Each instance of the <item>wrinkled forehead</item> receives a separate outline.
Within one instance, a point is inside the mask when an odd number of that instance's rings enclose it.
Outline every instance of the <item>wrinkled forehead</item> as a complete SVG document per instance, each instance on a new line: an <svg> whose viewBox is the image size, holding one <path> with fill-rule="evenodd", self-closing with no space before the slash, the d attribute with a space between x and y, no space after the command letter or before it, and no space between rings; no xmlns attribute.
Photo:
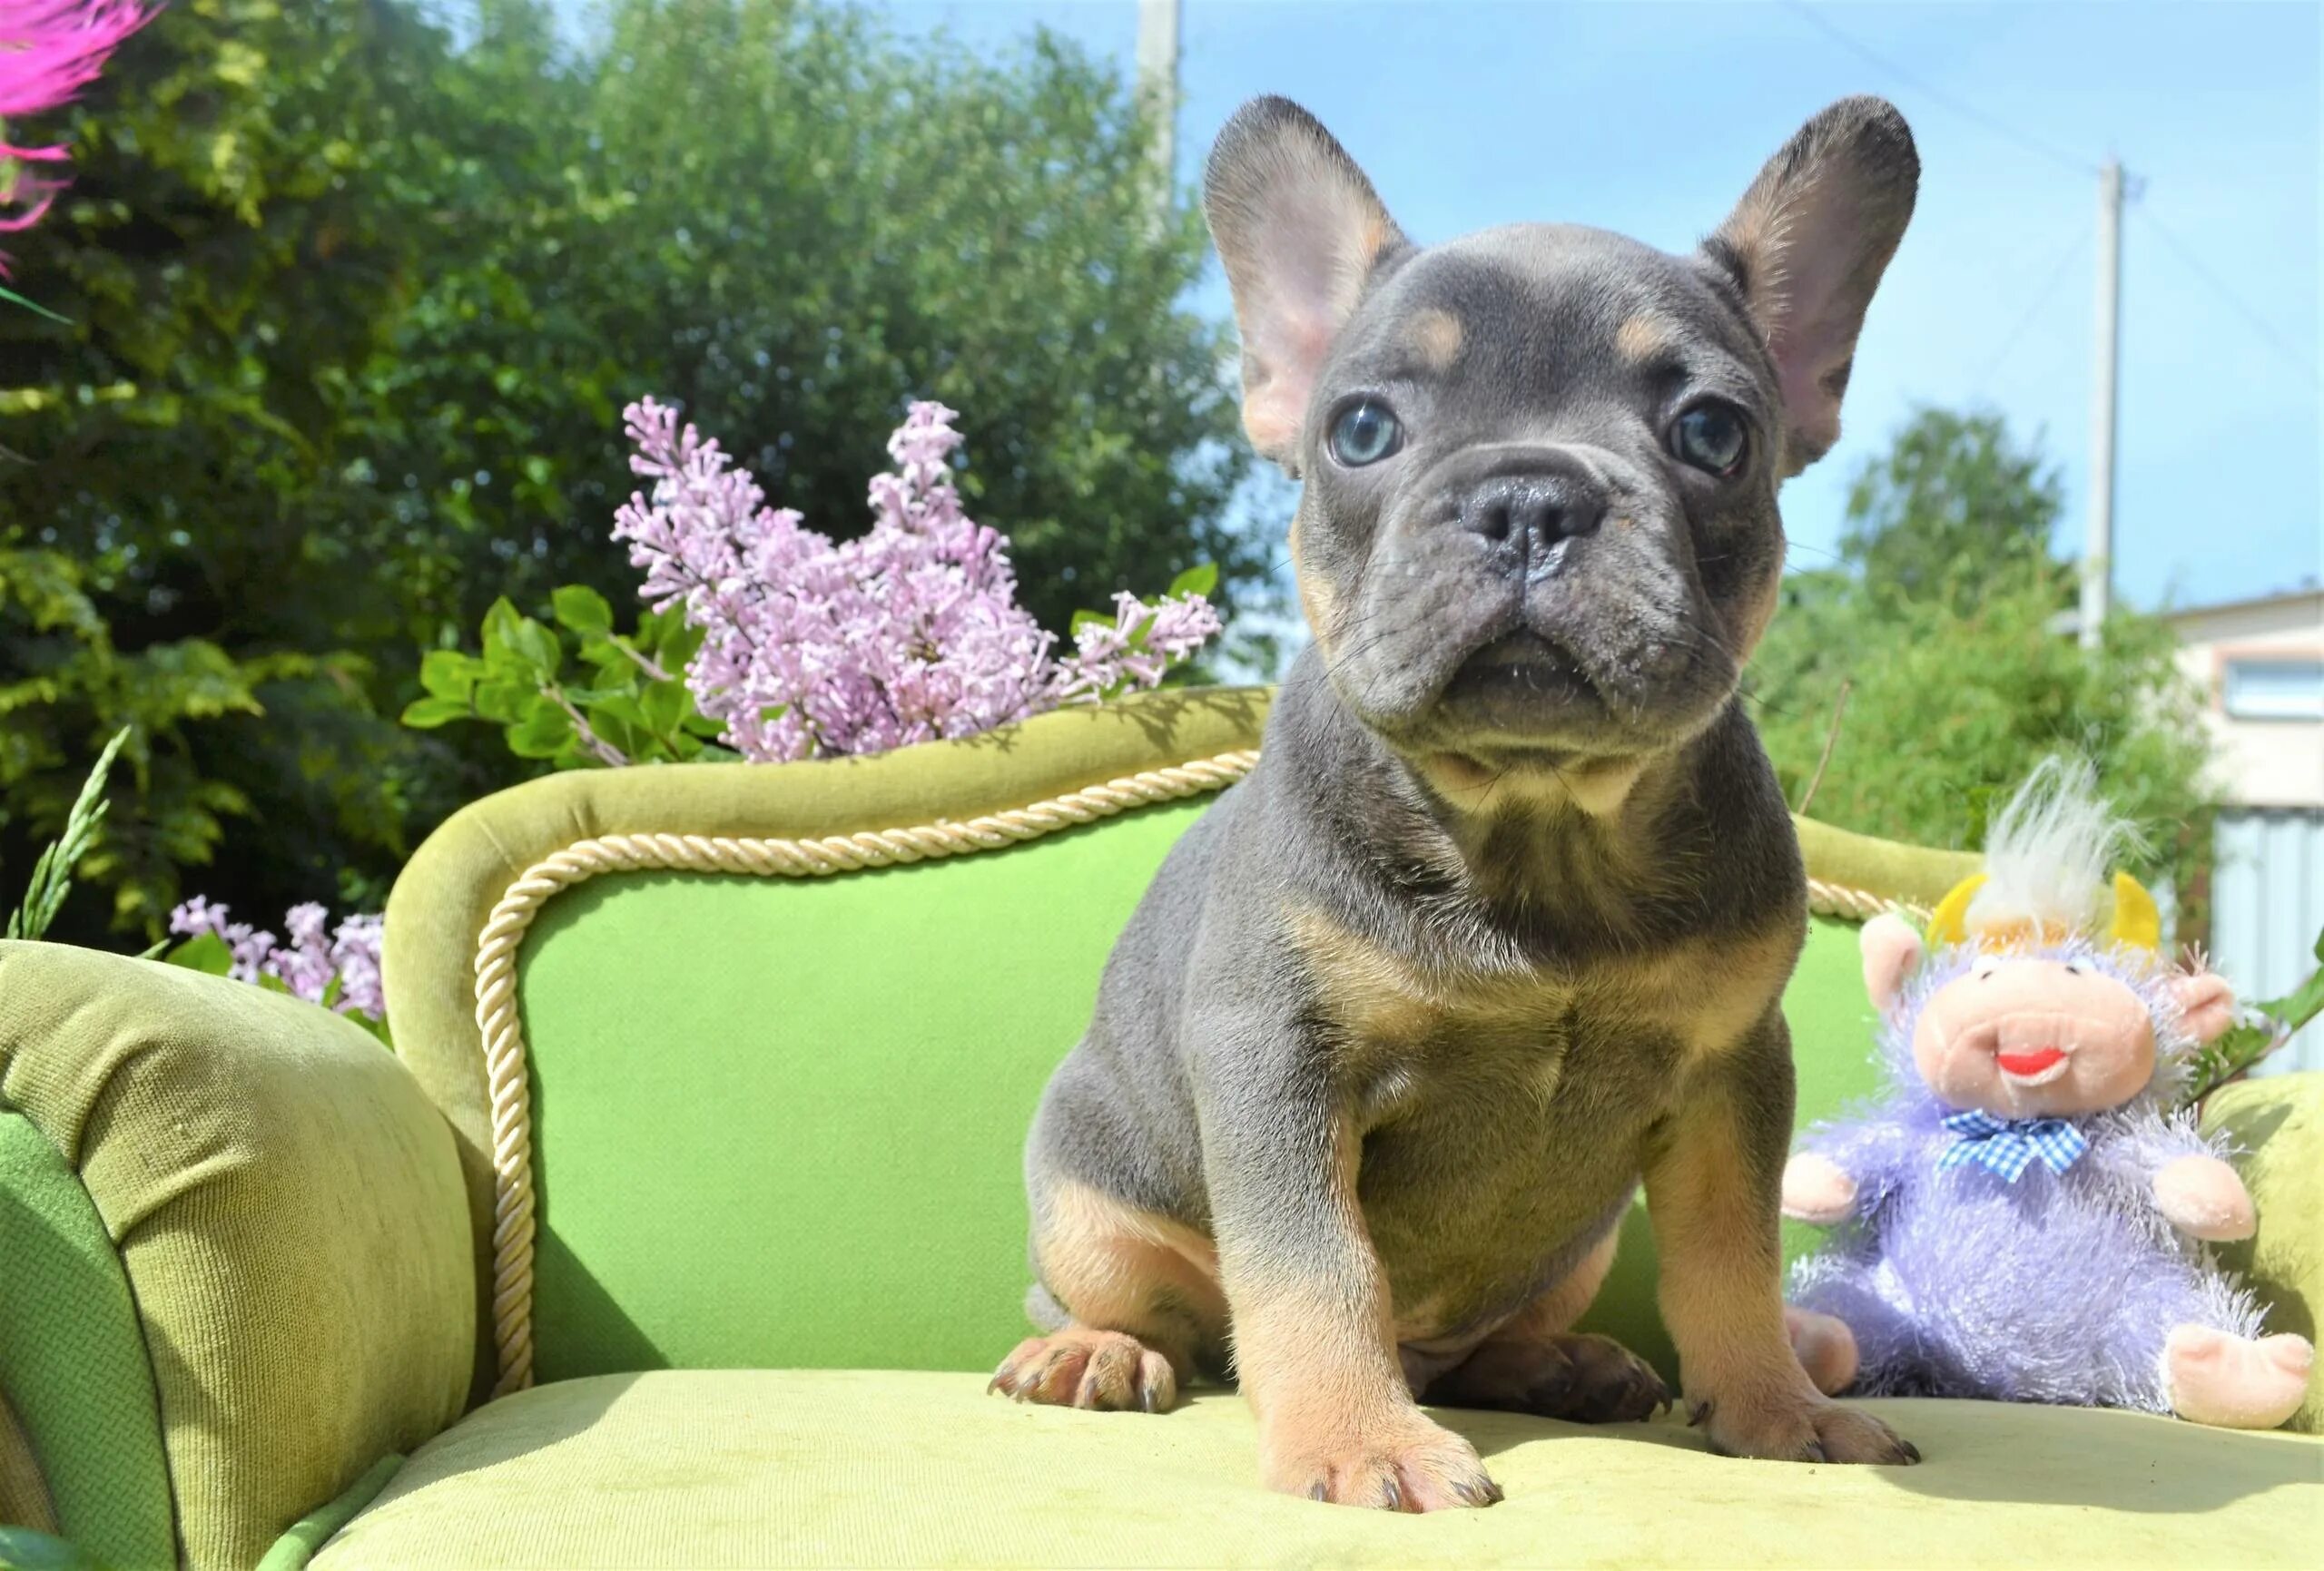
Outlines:
<svg viewBox="0 0 2324 1571"><path fill-rule="evenodd" d="M1486 379L1523 402L1546 401L1600 387L1631 388L1643 379L1676 377L1720 389L1738 401L1761 406L1772 390L1774 371L1747 319L1739 297L1708 266L1607 231L1571 225L1525 224L1496 229L1408 254L1390 264L1370 288L1333 356L1339 380Z"/></svg>

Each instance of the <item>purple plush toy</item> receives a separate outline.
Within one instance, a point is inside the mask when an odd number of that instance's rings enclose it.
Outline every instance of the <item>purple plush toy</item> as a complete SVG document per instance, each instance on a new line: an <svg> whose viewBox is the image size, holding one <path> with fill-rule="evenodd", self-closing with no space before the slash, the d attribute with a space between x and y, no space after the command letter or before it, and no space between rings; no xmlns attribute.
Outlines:
<svg viewBox="0 0 2324 1571"><path fill-rule="evenodd" d="M2224 1030L2234 1008L2226 983L2207 972L2174 972L2159 961L2154 907L2132 879L2113 880L2111 943L2088 938L2108 894L2102 870L2122 830L2080 778L2045 769L1995 822L1987 868L1940 907L1925 963L1921 938L1896 916L1877 918L1862 933L1866 987L1884 1016L1880 1058L1891 1087L1883 1101L1848 1119L1812 1129L1784 1176L1786 1214L1839 1227L1826 1249L1794 1268L1791 1324L1803 1361L1825 1389L2125 1407L2226 1427L2273 1429L2303 1399L2313 1349L2297 1335L2262 1336L2260 1308L2209 1260L2200 1241L2248 1237L2256 1224L2248 1191L2189 1114L2170 1112L2184 1052Z"/></svg>

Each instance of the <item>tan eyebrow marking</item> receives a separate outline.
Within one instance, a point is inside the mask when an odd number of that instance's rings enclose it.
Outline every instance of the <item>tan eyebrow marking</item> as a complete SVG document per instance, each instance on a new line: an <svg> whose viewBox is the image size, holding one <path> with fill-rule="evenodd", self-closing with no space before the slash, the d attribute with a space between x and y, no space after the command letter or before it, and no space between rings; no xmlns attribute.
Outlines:
<svg viewBox="0 0 2324 1571"><path fill-rule="evenodd" d="M1629 317L1619 326L1615 337L1615 347L1621 357L1633 363L1642 363L1677 348L1678 337L1668 321L1644 313Z"/></svg>
<svg viewBox="0 0 2324 1571"><path fill-rule="evenodd" d="M1430 309L1418 313L1405 335L1405 340L1428 371L1438 374L1448 369L1458 357L1464 339L1464 330L1459 318L1443 309Z"/></svg>

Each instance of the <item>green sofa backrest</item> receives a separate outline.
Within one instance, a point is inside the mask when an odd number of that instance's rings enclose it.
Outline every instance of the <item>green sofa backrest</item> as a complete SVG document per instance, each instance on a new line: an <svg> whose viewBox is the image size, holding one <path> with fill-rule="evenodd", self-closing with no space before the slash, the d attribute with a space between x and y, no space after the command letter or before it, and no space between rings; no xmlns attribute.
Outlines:
<svg viewBox="0 0 2324 1571"><path fill-rule="evenodd" d="M977 1370L990 1367L1027 1331L1022 1139L1045 1079L1085 1026L1108 948L1168 848L1210 801L1208 795L1145 806L1000 849L812 879L665 870L602 872L543 898L516 955L516 997L530 1071L532 1170L537 1207L531 1299L536 1379L668 1367L836 1366ZM524 869L574 841L652 834L792 839L960 821L1125 776L1256 746L1265 695L1230 692L1152 698L1108 710L1045 716L1006 735L856 761L768 769L721 765L564 775L502 794L455 819L415 859L389 908L389 999L402 1052L460 1131L488 1253L491 1138L474 1006L476 937ZM1868 1024L1850 926L1819 918L1787 1000L1800 1061L1800 1117L1821 1116L1870 1086ZM1651 1246L1638 1228L1592 1320L1668 1360L1651 1304ZM1857 844L1856 860L1924 904L1955 862ZM1809 846L1848 846L1816 830Z"/></svg>

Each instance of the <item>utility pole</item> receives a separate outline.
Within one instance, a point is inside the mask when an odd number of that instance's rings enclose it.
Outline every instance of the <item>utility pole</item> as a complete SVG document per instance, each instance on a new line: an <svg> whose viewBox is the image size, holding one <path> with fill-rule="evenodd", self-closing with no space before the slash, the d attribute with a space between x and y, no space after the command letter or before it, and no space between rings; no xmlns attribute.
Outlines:
<svg viewBox="0 0 2324 1571"><path fill-rule="evenodd" d="M1154 126L1153 159L1158 176L1157 212L1167 210L1175 172L1175 128L1177 113L1181 0L1138 0L1137 81Z"/></svg>
<svg viewBox="0 0 2324 1571"><path fill-rule="evenodd" d="M2083 647L2096 648L2110 608L2112 565L2120 328L2121 230L2124 180L2120 160L2110 156L2100 170L2097 275L2089 510L2081 579L2079 633Z"/></svg>

